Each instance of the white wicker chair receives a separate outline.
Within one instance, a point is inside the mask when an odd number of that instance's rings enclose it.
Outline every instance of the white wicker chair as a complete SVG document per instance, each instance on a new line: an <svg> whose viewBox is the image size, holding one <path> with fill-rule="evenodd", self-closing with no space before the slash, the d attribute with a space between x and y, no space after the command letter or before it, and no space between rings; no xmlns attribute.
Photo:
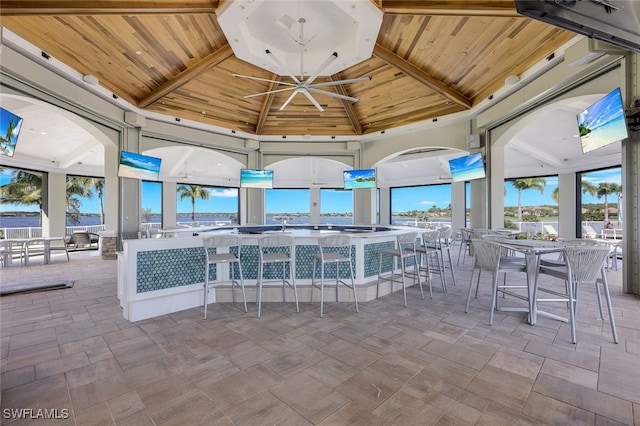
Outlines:
<svg viewBox="0 0 640 426"><path fill-rule="evenodd" d="M567 283L565 294L551 289L539 288L537 290L557 296L554 298L536 299L536 302L568 302L570 313L569 321L571 328L571 337L572 343L577 343L575 320L575 312L579 285L589 283L595 283L601 320L603 316L599 284L603 284L609 315L614 343L618 343L618 339L605 270L607 258L610 254L610 247L600 245L567 246L563 251L564 264L553 266L541 265L540 274L549 275L563 280Z"/></svg>

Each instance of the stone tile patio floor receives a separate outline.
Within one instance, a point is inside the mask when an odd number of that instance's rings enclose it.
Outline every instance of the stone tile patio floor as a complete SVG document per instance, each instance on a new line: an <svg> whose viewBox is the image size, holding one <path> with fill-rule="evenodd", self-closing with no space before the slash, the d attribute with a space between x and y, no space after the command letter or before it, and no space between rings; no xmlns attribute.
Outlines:
<svg viewBox="0 0 640 426"><path fill-rule="evenodd" d="M409 306L403 307L401 291L360 305L360 313L355 313L352 303L327 303L325 317L319 319L319 306L303 301L298 315L290 304L269 303L258 320L254 303L246 315L240 303L211 304L207 321L202 319L202 307L133 323L123 319L116 295L116 261L103 259L90 252L71 253L71 263L55 254L51 265L11 266L0 270L0 284L73 278L74 288L0 297L1 424L152 425L188 424L227 425L317 425L582 424L640 424L640 297L621 292L621 272L608 272L620 342L614 345L608 320L600 321L594 289L582 287L578 306L577 345L570 344L568 324L542 317L536 326L527 325L524 313L497 312L493 326L488 325L490 297L488 278L482 279L479 298L472 301L470 313L463 313L472 261L458 267L458 282L444 295L436 276L433 299L421 300L415 287L409 290ZM15 419L15 415L45 416L39 409L66 419ZM565 315L567 305L557 304L552 308L541 308ZM504 304L519 303L508 297ZM509 280L523 280L512 273Z"/></svg>

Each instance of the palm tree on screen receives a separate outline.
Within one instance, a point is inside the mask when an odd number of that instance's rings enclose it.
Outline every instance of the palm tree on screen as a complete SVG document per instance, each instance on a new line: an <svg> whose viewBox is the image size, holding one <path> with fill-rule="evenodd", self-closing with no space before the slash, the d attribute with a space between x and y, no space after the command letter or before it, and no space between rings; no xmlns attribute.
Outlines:
<svg viewBox="0 0 640 426"><path fill-rule="evenodd" d="M521 221L522 219L522 213L521 196L523 191L531 189L534 189L543 194L546 186L546 179L542 178L523 178L521 179L516 179L510 182L513 186L518 192L518 220Z"/></svg>
<svg viewBox="0 0 640 426"><path fill-rule="evenodd" d="M605 223L608 223L608 196L612 194L620 194L622 191L622 186L616 183L604 182L600 182L597 188L597 196L600 200L600 198L604 197L604 219Z"/></svg>
<svg viewBox="0 0 640 426"><path fill-rule="evenodd" d="M177 187L177 193L179 194L180 200L187 198L191 199L192 212L191 215L191 221L195 223L195 202L197 198L204 200L210 199L210 194L209 190L198 185L188 185L182 184Z"/></svg>

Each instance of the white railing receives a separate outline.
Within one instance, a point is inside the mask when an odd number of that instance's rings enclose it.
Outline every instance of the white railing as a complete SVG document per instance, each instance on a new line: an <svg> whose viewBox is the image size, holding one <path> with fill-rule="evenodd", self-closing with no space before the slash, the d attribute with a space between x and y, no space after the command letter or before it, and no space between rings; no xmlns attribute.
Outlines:
<svg viewBox="0 0 640 426"><path fill-rule="evenodd" d="M42 236L42 227L4 227L0 229L0 238L10 239L19 238L37 238ZM533 235L540 234L544 235L548 234L545 225L549 225L559 232L558 221L548 221L546 222L512 222L516 229L522 232L529 232ZM414 218L402 218L404 219L394 221L394 225L400 225L424 228L438 228L444 226L451 226L451 222L441 221L419 221ZM231 225L232 221L219 221L197 222L178 222L177 225L183 227L220 226ZM76 231L85 231L93 233L106 230L104 225L91 225L87 226L66 226L66 234L69 235ZM597 235L601 235L602 231L605 227L605 221L582 221L581 226L589 226L595 231ZM141 230L147 230L152 228L161 229L161 223L142 223ZM615 229L620 230L624 225L618 221L610 221L613 225Z"/></svg>
<svg viewBox="0 0 640 426"><path fill-rule="evenodd" d="M42 227L2 227L0 230L0 238L8 239L31 238L35 238L42 237ZM92 225L88 226L67 226L65 231L67 235L69 235L76 231L85 231L94 233L100 231L104 231L105 229L104 225Z"/></svg>

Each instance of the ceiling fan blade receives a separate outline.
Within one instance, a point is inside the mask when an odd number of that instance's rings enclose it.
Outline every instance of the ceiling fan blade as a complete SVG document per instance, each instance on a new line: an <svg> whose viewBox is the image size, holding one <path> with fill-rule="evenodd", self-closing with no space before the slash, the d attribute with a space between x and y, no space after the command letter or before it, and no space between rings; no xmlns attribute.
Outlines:
<svg viewBox="0 0 640 426"><path fill-rule="evenodd" d="M321 72L336 59L337 59L338 55L337 52L333 52L326 61L322 64L320 66L305 82L305 84L310 85Z"/></svg>
<svg viewBox="0 0 640 426"><path fill-rule="evenodd" d="M353 102L357 102L360 100L357 98L348 96L322 90L319 90L312 87L306 89L310 92L321 94L341 99L346 100Z"/></svg>
<svg viewBox="0 0 640 426"><path fill-rule="evenodd" d="M311 95L308 91L303 91L302 93L309 99L319 111L323 112L324 110L320 105Z"/></svg>
<svg viewBox="0 0 640 426"><path fill-rule="evenodd" d="M244 96L243 98L249 98L263 95L281 92L292 90L294 90L297 88L295 87L289 87L287 88L274 90L270 91L262 92Z"/></svg>
<svg viewBox="0 0 640 426"><path fill-rule="evenodd" d="M354 83L368 81L372 80L372 79L371 75L367 77L363 77L351 79L332 81L320 83L315 83L308 86L310 87L321 87L341 85Z"/></svg>
<svg viewBox="0 0 640 426"><path fill-rule="evenodd" d="M276 80L273 80L250 76L232 73L231 75L238 78L244 78L252 80L267 82L278 84L282 85L293 86L295 87L296 85L292 83L284 82Z"/></svg>
<svg viewBox="0 0 640 426"><path fill-rule="evenodd" d="M266 49L265 51L268 56L281 68L284 69L287 73L293 80L296 84L299 84L300 82L296 76L282 63L276 58L270 50Z"/></svg>
<svg viewBox="0 0 640 426"><path fill-rule="evenodd" d="M298 92L296 91L294 91L281 107L278 109L281 111L288 105Z"/></svg>

